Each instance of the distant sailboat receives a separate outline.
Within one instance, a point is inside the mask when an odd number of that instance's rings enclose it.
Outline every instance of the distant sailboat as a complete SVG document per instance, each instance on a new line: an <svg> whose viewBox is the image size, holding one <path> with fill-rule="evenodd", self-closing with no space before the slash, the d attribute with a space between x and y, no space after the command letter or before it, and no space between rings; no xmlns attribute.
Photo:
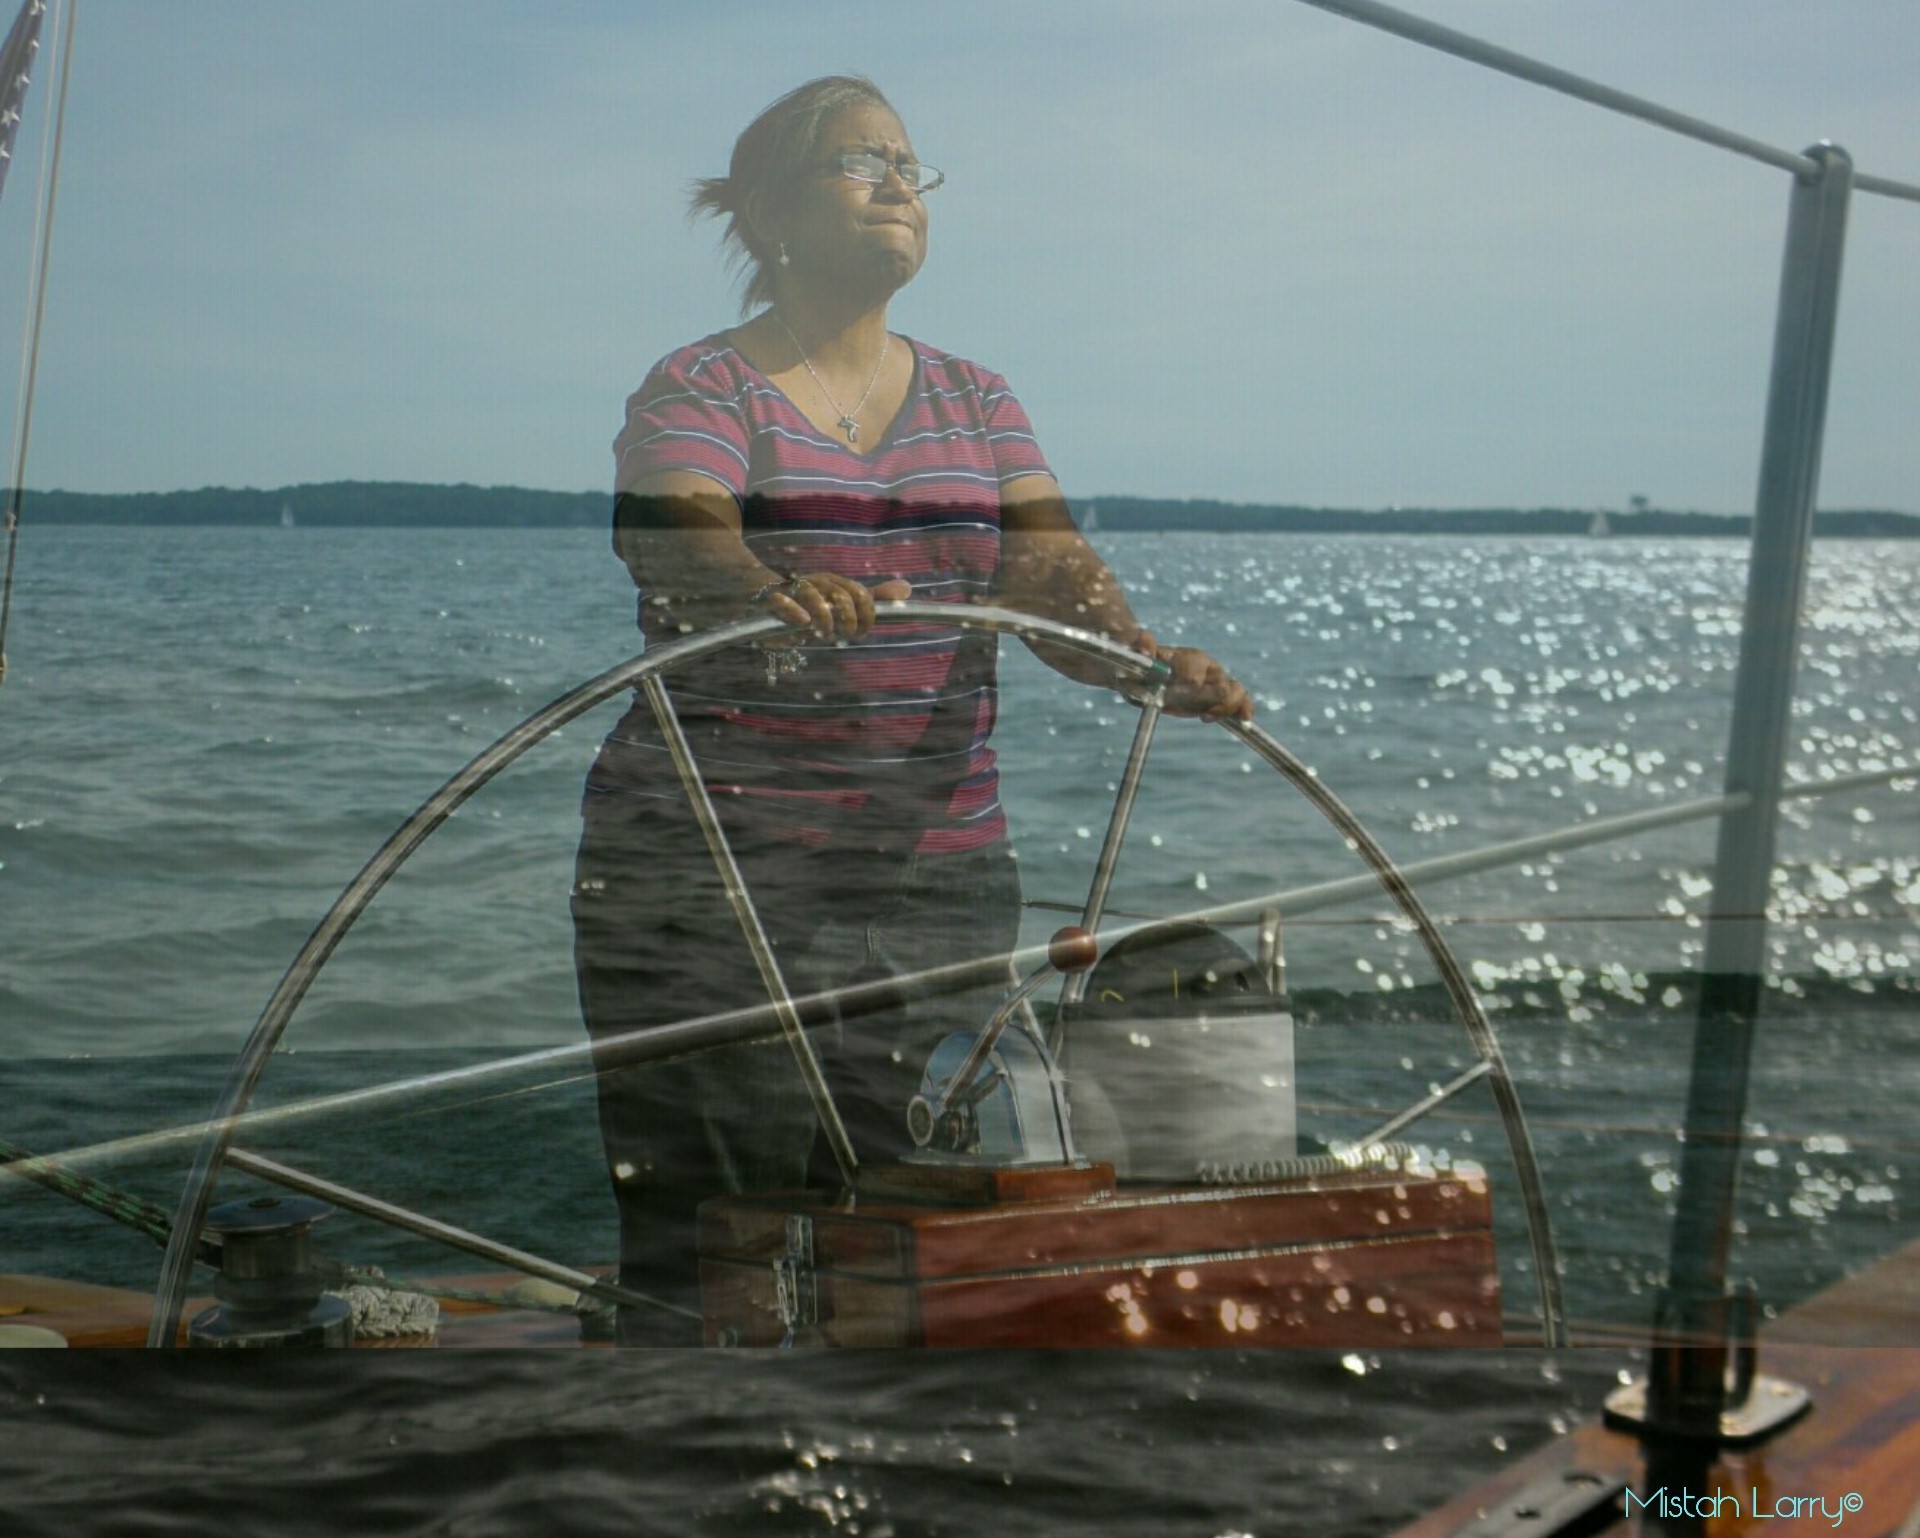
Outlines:
<svg viewBox="0 0 1920 1538"><path fill-rule="evenodd" d="M1611 531L1607 514L1603 509L1594 513L1587 531L1589 537L1598 538L1607 537Z"/></svg>
<svg viewBox="0 0 1920 1538"><path fill-rule="evenodd" d="M290 504L283 501L279 517L280 527L289 529L296 527L296 519Z"/></svg>
<svg viewBox="0 0 1920 1538"><path fill-rule="evenodd" d="M1090 533L1098 531L1098 512L1097 503L1089 502L1085 507L1081 520L1081 529L1083 533Z"/></svg>

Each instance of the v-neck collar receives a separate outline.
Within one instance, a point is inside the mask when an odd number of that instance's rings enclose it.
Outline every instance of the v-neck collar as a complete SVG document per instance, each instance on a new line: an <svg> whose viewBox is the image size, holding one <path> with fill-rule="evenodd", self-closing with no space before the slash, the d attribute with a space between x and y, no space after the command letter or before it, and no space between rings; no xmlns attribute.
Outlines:
<svg viewBox="0 0 1920 1538"><path fill-rule="evenodd" d="M867 452L820 430L784 389L749 359L733 340L731 332L716 334L713 340L728 351L769 390L776 394L791 412L816 433L816 441L862 463L873 462L890 448L900 428L916 407L921 394L923 373L919 346L913 339L902 335L895 336L908 350L911 366L908 388L900 405L883 429L871 450Z"/></svg>

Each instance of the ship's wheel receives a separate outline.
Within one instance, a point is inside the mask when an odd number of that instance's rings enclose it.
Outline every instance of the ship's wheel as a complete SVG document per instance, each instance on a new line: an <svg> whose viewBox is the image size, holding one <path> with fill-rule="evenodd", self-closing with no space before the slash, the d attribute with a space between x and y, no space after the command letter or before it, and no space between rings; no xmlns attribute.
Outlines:
<svg viewBox="0 0 1920 1538"><path fill-rule="evenodd" d="M149 1345L171 1346L177 1338L193 1265L220 1173L229 1166L294 1185L299 1174L233 1147L264 1070L315 978L368 904L400 867L451 814L499 773L560 728L625 690L637 690L652 703L715 861L725 876L752 962L768 989L765 1008L662 1027L620 1047L623 1063L773 1032L786 1036L841 1170L851 1172L854 1157L804 1028L803 1003L789 997L731 858L663 681L677 669L727 647L744 646L788 633L781 621L760 616L648 651L586 682L522 721L463 767L401 825L340 895L289 966L229 1072L216 1113L204 1132L176 1211L149 1330ZM1306 798L1355 849L1420 940L1465 1029L1475 1061L1448 1086L1388 1117L1358 1140L1358 1147L1382 1142L1471 1083L1486 1079L1501 1117L1525 1215L1547 1344L1565 1343L1557 1261L1538 1166L1517 1093L1492 1027L1461 967L1409 884L1366 828L1298 757L1258 725L1228 719L1217 724ZM881 621L932 622L1038 641L1099 659L1130 683L1140 714L1079 925L1106 948L1107 899L1159 721L1164 665L1086 631L1003 609L909 601L882 605ZM406 1210L312 1179L295 1188L359 1205L357 1210L409 1227ZM490 1252L540 1274L582 1277L571 1269L495 1245ZM583 1277L588 1288L616 1301L636 1302L614 1284ZM1008 957L983 958L979 971L1005 974ZM1062 997L1072 1005L1078 985L1070 975Z"/></svg>

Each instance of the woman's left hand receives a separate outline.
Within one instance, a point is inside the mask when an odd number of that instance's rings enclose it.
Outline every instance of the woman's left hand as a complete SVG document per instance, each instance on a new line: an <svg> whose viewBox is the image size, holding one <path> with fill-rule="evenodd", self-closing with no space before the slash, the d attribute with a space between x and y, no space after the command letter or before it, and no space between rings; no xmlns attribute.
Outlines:
<svg viewBox="0 0 1920 1538"><path fill-rule="evenodd" d="M1142 630L1136 640L1135 649L1167 665L1173 673L1165 688L1163 709L1170 714L1216 721L1221 719L1252 720L1255 707L1250 695L1214 657L1197 649L1159 646L1149 632Z"/></svg>

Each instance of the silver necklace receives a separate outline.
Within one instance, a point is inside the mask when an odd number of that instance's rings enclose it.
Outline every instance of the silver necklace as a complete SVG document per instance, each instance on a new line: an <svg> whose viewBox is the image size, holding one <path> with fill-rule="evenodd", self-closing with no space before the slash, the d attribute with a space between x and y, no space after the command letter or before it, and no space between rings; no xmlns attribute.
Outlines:
<svg viewBox="0 0 1920 1538"><path fill-rule="evenodd" d="M777 311L768 312L794 345L803 365L830 406L839 414L836 425L843 430L850 445L859 443L859 428L856 419L869 397L888 354L891 338L889 333L883 337L883 344L872 373L859 399L851 409L843 408L827 388L797 338Z"/></svg>

